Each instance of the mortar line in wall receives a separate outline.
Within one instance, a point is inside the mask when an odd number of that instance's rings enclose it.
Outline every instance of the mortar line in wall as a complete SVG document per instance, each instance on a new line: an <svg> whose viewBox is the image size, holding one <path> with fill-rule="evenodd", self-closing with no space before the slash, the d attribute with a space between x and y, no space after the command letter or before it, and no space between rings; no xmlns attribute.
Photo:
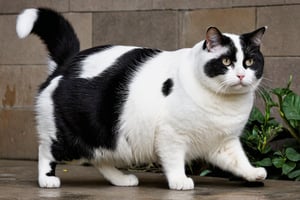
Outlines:
<svg viewBox="0 0 300 200"><path fill-rule="evenodd" d="M0 111L32 111L36 108L33 106L20 106L6 107L0 106Z"/></svg>
<svg viewBox="0 0 300 200"><path fill-rule="evenodd" d="M258 26L258 15L257 17L258 13L258 9L259 8L255 7L255 30Z"/></svg>
<svg viewBox="0 0 300 200"><path fill-rule="evenodd" d="M10 64L2 63L4 64L0 64L0 68L2 66L41 66L42 67L47 66L46 62L45 64L22 64L18 63L14 64Z"/></svg>
<svg viewBox="0 0 300 200"><path fill-rule="evenodd" d="M268 58L299 58L300 60L300 55L291 56L287 56L275 55L266 55L263 57Z"/></svg>

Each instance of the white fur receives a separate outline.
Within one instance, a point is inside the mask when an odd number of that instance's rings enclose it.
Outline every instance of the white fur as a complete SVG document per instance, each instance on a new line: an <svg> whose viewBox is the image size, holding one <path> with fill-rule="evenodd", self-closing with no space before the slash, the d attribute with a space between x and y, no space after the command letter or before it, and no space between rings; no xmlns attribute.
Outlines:
<svg viewBox="0 0 300 200"><path fill-rule="evenodd" d="M98 75L115 62L118 57L132 49L136 48L137 47L119 46L115 46L106 51L104 50L103 52L95 53L87 57L82 63L82 70L80 76L80 78L92 78Z"/></svg>
<svg viewBox="0 0 300 200"><path fill-rule="evenodd" d="M57 67L57 63L53 60L50 58L48 58L48 75L52 74L55 70Z"/></svg>
<svg viewBox="0 0 300 200"><path fill-rule="evenodd" d="M33 28L34 24L38 17L38 10L36 9L26 9L17 17L16 30L17 33L20 38L24 38L30 34Z"/></svg>
<svg viewBox="0 0 300 200"><path fill-rule="evenodd" d="M54 114L54 109L52 97L53 93L57 87L62 76L58 76L52 80L48 87L41 92L37 98L36 103L36 113L37 129L39 136L40 140L39 151L39 183L40 187L53 188L60 187L60 181L58 177L51 176L51 177L45 175L51 170L49 165L54 159L51 153L51 147L52 141L56 139L56 128Z"/></svg>

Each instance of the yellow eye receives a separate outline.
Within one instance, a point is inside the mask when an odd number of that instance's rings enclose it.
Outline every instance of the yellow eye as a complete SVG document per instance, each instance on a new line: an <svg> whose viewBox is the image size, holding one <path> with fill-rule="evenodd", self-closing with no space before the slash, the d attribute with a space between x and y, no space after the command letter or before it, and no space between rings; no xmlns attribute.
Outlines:
<svg viewBox="0 0 300 200"><path fill-rule="evenodd" d="M222 61L223 65L228 66L230 66L232 63L230 59L228 58L223 58Z"/></svg>
<svg viewBox="0 0 300 200"><path fill-rule="evenodd" d="M254 61L251 57L249 60L248 58L245 62L245 65L248 67L252 66L254 63Z"/></svg>

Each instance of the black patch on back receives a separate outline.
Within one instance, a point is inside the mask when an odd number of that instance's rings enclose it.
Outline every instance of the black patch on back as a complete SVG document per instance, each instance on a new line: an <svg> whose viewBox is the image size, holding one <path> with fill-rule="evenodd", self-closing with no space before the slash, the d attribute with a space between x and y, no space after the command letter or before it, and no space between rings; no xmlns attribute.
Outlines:
<svg viewBox="0 0 300 200"><path fill-rule="evenodd" d="M52 162L50 163L51 171L46 174L48 176L55 176L55 170L57 163L56 162Z"/></svg>
<svg viewBox="0 0 300 200"><path fill-rule="evenodd" d="M247 34L243 34L245 35L241 35L240 38L242 49L244 56L244 60L243 62L244 68L247 68L246 64L245 66L245 61L250 58L254 59L254 64L249 68L255 71L255 75L257 79L260 79L262 77L264 68L264 58L261 52L260 51L260 47L254 44L253 43L251 40L249 35Z"/></svg>
<svg viewBox="0 0 300 200"><path fill-rule="evenodd" d="M52 153L56 160L70 160L82 158L82 157L90 159L93 157L93 150L100 147L111 150L115 150L117 139L117 127L123 104L126 100L128 95L128 90L129 84L135 73L143 63L161 51L158 50L137 48L130 51L119 57L113 65L96 77L91 79L73 78L71 77L62 79L53 95L55 110L55 115L57 130L57 140L53 142L52 149Z"/></svg>
<svg viewBox="0 0 300 200"><path fill-rule="evenodd" d="M169 78L169 79L166 80L163 84L162 88L162 92L164 96L168 96L172 91L173 85L174 85L173 80Z"/></svg>
<svg viewBox="0 0 300 200"><path fill-rule="evenodd" d="M54 72L50 75L44 83L40 85L39 92L40 92L44 89L50 84L51 80L60 75L63 75L65 79L66 78L73 78L78 77L81 71L81 61L83 61L87 57L95 53L99 53L109 49L114 46L110 45L103 45L105 46L100 46L87 49L80 52L69 61L69 63L57 67Z"/></svg>
<svg viewBox="0 0 300 200"><path fill-rule="evenodd" d="M205 74L209 77L215 77L219 75L223 75L227 73L228 68L222 64L222 59L224 58L228 58L233 62L235 62L237 60L236 56L237 50L232 40L228 37L223 35L222 38L222 46L224 46L228 48L228 51L224 54L217 58L211 60L205 64L204 69Z"/></svg>

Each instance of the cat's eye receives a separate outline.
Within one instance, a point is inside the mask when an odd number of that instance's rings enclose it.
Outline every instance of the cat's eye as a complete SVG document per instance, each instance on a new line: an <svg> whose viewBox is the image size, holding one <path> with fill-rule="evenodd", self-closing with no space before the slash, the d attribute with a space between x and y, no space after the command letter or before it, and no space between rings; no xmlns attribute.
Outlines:
<svg viewBox="0 0 300 200"><path fill-rule="evenodd" d="M252 66L254 63L254 61L251 57L249 60L248 58L245 62L245 65L248 67Z"/></svg>
<svg viewBox="0 0 300 200"><path fill-rule="evenodd" d="M222 64L226 66L230 66L232 63L230 59L228 58L223 58L222 60Z"/></svg>

